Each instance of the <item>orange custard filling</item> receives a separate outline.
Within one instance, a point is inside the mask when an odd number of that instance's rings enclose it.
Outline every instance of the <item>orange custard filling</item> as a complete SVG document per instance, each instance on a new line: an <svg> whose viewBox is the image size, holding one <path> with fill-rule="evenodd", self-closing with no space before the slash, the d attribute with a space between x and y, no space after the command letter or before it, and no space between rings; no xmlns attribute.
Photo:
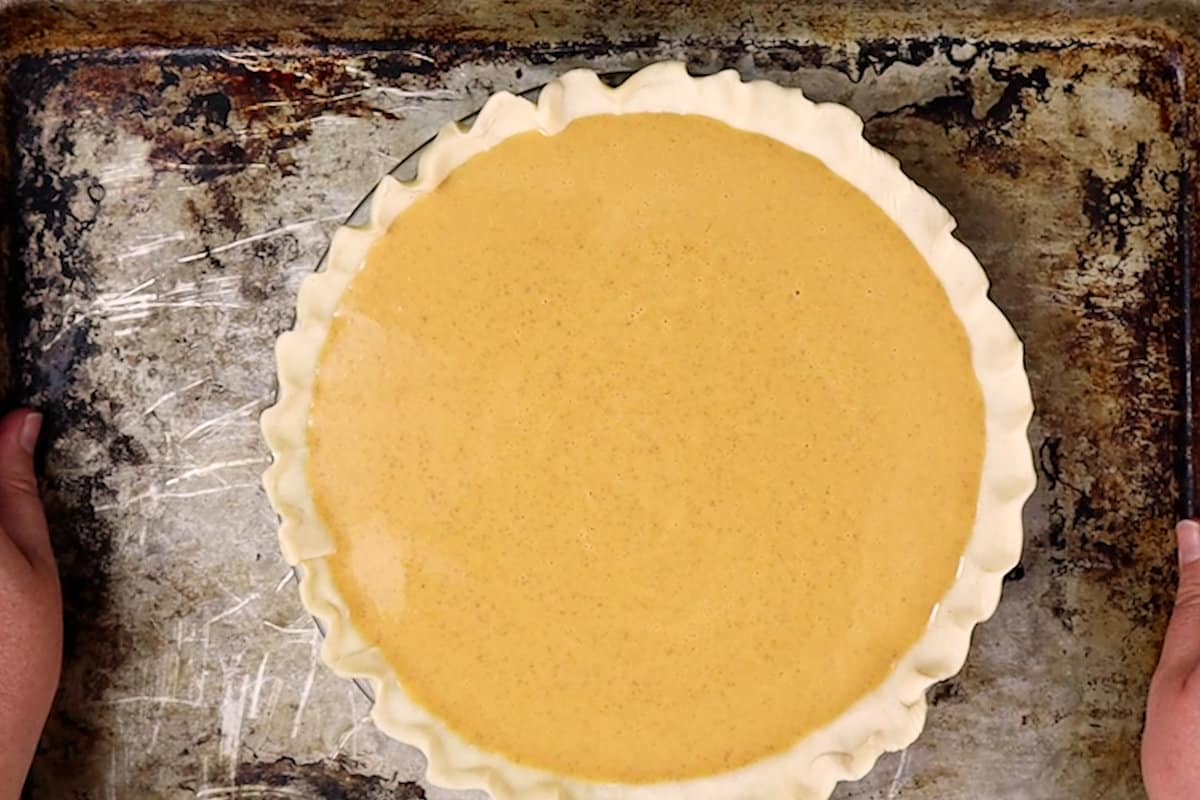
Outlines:
<svg viewBox="0 0 1200 800"><path fill-rule="evenodd" d="M965 332L936 276L897 226L864 195L816 160L776 141L697 116L643 115L585 117L553 137L523 133L470 160L396 219L343 296L320 361L309 423L308 477L316 507L336 546L330 568L356 628L382 650L409 695L469 742L530 766L590 779L636 783L676 780L724 772L785 750L878 687L924 631L932 609L950 587L974 522L984 449L983 403Z"/></svg>

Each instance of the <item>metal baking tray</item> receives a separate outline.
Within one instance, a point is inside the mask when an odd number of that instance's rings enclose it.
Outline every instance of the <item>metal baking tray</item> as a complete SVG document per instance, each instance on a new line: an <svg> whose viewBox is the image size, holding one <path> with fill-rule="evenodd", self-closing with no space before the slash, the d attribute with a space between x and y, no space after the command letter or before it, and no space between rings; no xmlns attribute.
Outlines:
<svg viewBox="0 0 1200 800"><path fill-rule="evenodd" d="M1024 337L1037 411L1031 434L1041 485L1027 509L1027 547L994 620L980 628L962 675L933 689L927 731L909 751L885 757L864 781L838 789L839 799L1141 798L1136 756L1144 694L1172 597L1172 521L1193 505L1192 337L1198 11L1191 3L1043 2L588 4L510 0L504 3L294 2L0 0L0 215L9 398L46 409L45 490L67 591L68 635L63 686L28 786L32 798L452 797L422 784L422 756L372 729L365 696L317 663L317 631L301 607L275 542L275 522L257 481L267 457L256 423L273 390L273 338L290 324L298 281L318 263L332 232L376 182L447 119L467 116L494 90L528 91L572 66L619 73L665 58L684 58L697 73L731 67L852 106L867 119L866 134L947 205L994 282L994 297Z"/></svg>

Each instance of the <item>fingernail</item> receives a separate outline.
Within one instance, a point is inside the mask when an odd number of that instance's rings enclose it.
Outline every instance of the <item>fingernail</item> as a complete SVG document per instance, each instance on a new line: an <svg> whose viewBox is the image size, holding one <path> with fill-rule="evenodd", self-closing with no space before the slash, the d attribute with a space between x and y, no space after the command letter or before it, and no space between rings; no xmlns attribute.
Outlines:
<svg viewBox="0 0 1200 800"><path fill-rule="evenodd" d="M35 452L44 416L38 412L31 412L25 416L19 435L19 443L21 447L27 454L31 455ZM1200 524L1197 529L1200 537ZM1200 549L1200 540L1196 546Z"/></svg>
<svg viewBox="0 0 1200 800"><path fill-rule="evenodd" d="M1187 519L1178 523L1176 529L1178 548L1179 561L1181 565L1187 565L1200 559L1200 523L1195 520Z"/></svg>

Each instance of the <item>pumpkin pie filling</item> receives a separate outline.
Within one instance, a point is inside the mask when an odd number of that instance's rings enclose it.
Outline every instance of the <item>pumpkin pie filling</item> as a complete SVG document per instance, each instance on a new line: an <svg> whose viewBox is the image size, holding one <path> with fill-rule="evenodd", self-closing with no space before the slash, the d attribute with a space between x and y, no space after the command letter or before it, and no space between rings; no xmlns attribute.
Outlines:
<svg viewBox="0 0 1200 800"><path fill-rule="evenodd" d="M595 780L646 784L721 773L785 750L875 689L924 632L931 611L952 583L974 521L984 450L983 403L965 332L935 275L898 227L869 198L814 159L772 139L696 116L638 114L583 118L556 135L521 134L470 160L398 217L343 296L321 356L309 419L307 468L313 501L337 549L328 562L355 626L384 653L409 695L468 741L526 765Z"/></svg>

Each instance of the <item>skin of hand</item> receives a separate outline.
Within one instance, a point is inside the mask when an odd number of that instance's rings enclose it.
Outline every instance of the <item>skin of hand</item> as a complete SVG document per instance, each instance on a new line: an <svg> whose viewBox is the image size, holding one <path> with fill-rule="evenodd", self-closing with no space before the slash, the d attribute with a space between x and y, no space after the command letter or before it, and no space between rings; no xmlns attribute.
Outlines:
<svg viewBox="0 0 1200 800"><path fill-rule="evenodd" d="M42 419L35 411L13 411L0 421L0 800L15 800L19 797L58 684L62 657L62 603L58 574L38 490L33 459Z"/></svg>
<svg viewBox="0 0 1200 800"><path fill-rule="evenodd" d="M1149 692L1141 753L1142 774L1149 800L1193 800L1200 797L1200 522L1186 519L1177 526L1180 579L1174 607L1158 665Z"/></svg>

